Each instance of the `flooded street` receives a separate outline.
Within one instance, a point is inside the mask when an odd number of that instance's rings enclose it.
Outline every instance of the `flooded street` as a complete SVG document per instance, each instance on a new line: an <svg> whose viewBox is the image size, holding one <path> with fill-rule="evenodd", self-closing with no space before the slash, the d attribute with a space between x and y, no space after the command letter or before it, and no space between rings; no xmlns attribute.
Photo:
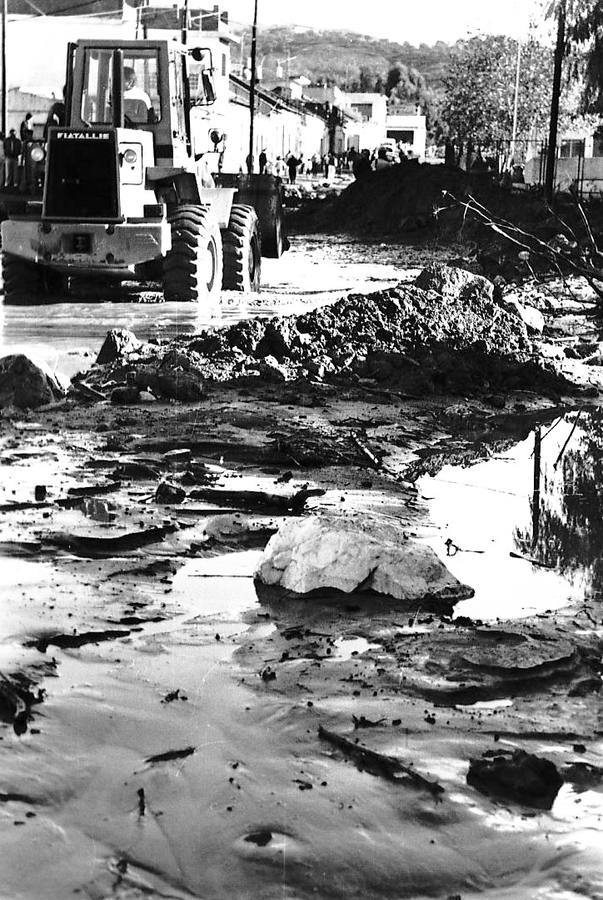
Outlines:
<svg viewBox="0 0 603 900"><path fill-rule="evenodd" d="M75 297L64 303L28 306L0 306L0 347L2 354L27 352L33 360L45 363L54 372L69 377L93 361L108 330L115 328L129 328L142 340L172 338L179 335L192 335L214 323L199 305L188 303L163 302L159 292L145 291L142 296L133 291L126 301L118 299L105 300L102 288L97 291L93 300ZM372 244L367 258L367 243L334 237L325 245L324 238L292 237L292 248L282 260L266 259L262 260L262 294L244 296L232 292L224 295L221 321L229 322L250 316L268 316L297 313L329 302L351 291L376 290L397 283L407 269L416 273L422 254L396 246Z"/></svg>
<svg viewBox="0 0 603 900"><path fill-rule="evenodd" d="M13 412L2 419L0 453L0 893L9 900L190 898L220 900L370 899L602 900L603 726L600 710L603 572L601 568L603 412L583 398L567 413L559 401L520 391L490 405L492 387L471 402L430 391L417 397L406 373L402 382L357 376L345 381L244 378L232 385L214 382L194 404L157 398L124 404L67 398L53 408ZM371 290L413 280L426 250L366 244L298 238L287 262L267 261L265 292L244 307L227 298L226 318L301 312L332 302L342 293ZM445 565L447 590L404 594L393 573L388 592L367 589L373 573L346 594L328 584L304 594L258 577L273 537L312 521L342 532L341 544L369 536L376 547L376 563L410 547L426 561L423 578ZM4 351L19 346L45 359L63 375L93 362L108 327L129 327L142 339L196 333L198 310L174 303L72 303L3 309ZM522 793L488 791L475 771L528 758L553 767L559 779L551 796L530 798L533 781L522 782ZM102 383L114 384L114 371L101 370Z"/></svg>

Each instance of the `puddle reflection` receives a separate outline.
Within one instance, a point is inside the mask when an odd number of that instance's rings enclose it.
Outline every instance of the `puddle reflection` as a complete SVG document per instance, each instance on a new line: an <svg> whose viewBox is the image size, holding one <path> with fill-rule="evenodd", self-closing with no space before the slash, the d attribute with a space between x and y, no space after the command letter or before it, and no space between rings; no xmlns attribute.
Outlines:
<svg viewBox="0 0 603 900"><path fill-rule="evenodd" d="M426 538L457 577L475 587L476 597L457 605L455 614L486 618L523 616L558 608L572 601L601 598L603 591L603 411L575 412L539 428L504 456L465 468L445 466L436 477L422 477L418 486L430 502L431 519L441 529L438 536Z"/></svg>

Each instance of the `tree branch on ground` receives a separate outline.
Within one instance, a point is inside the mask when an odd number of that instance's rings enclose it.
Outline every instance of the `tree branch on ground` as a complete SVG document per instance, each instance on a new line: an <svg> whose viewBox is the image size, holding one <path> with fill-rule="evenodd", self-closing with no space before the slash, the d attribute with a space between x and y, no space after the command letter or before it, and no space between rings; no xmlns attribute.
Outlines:
<svg viewBox="0 0 603 900"><path fill-rule="evenodd" d="M597 244L583 207L578 199L574 198L578 213L585 226L586 242L580 242L574 232L560 217L556 216L563 226L572 236L574 240L570 240L563 234L558 235L550 241L546 242L512 222L492 212L471 195L464 199L457 198L447 190L442 193L463 209L463 218L472 217L519 248L523 259L529 262L530 258L537 258L544 261L560 272L569 272L584 277L598 297L603 301L603 255ZM524 259L523 254L529 254Z"/></svg>

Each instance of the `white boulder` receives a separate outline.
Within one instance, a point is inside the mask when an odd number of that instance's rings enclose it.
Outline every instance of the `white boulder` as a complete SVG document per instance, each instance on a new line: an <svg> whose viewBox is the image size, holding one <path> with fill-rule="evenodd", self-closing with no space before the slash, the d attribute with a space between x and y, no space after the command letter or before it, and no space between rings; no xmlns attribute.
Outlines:
<svg viewBox="0 0 603 900"><path fill-rule="evenodd" d="M324 520L314 517L288 520L268 542L255 576L265 584L304 594L320 589L337 589L346 593L370 589L398 600L417 602L429 599L448 609L457 601L472 596L473 590L456 579L428 545L401 537L395 541L390 538L378 539L352 523L341 520Z"/></svg>

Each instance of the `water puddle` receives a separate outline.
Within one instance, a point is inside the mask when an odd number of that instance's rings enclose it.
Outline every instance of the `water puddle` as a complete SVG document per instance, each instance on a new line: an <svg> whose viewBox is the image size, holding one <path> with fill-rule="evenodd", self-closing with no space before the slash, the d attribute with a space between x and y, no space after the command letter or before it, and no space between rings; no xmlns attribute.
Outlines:
<svg viewBox="0 0 603 900"><path fill-rule="evenodd" d="M438 527L435 534L426 532L421 538L429 543L459 579L475 588L475 597L457 604L456 614L485 619L525 617L603 595L603 411L595 410L569 414L549 425L536 428L528 438L500 456L466 467L446 466L434 477L422 476L417 485L429 504L431 521Z"/></svg>
<svg viewBox="0 0 603 900"><path fill-rule="evenodd" d="M371 650L380 648L380 644L369 643L365 638L352 636L345 636L335 640L331 658L340 661L345 661Z"/></svg>

